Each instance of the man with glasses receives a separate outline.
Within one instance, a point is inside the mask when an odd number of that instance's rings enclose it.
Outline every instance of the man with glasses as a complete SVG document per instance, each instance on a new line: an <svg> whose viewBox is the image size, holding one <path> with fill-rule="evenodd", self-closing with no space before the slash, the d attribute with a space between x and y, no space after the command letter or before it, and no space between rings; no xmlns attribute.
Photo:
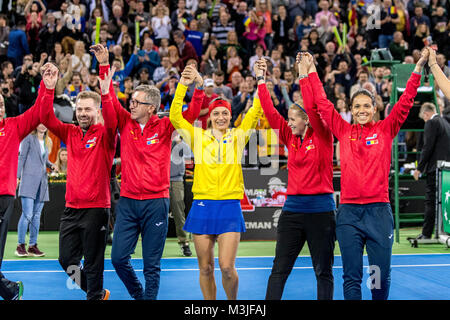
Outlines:
<svg viewBox="0 0 450 320"><path fill-rule="evenodd" d="M168 228L169 196L171 154L172 136L174 129L168 117L159 118L157 112L161 104L160 91L154 86L140 85L133 91L129 113L121 106L112 90L111 77L115 68L109 70L108 57L108 50L101 45L95 45L91 48L100 64L100 84L102 92L103 113L105 124L112 131L118 129L120 134L122 170L121 195L116 208L116 221L113 238L111 257L113 265L118 275L126 287L132 298L139 300L144 299L155 300L158 294L160 277L160 264ZM197 118L204 95L203 90L198 90L204 82L197 71L197 87L194 93L192 105L183 115L191 124ZM143 267L145 282L145 290L140 282L130 262L140 234L142 238L142 245ZM115 117L109 117L110 109L115 113Z"/></svg>

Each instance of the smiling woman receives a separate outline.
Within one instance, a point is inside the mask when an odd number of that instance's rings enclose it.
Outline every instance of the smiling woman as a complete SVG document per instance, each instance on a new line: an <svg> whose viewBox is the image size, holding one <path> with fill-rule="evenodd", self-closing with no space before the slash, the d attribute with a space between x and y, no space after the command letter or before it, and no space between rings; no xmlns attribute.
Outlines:
<svg viewBox="0 0 450 320"><path fill-rule="evenodd" d="M170 119L173 125L193 150L195 161L193 192L194 200L183 229L194 234L194 240L200 271L200 285L204 298L209 300L216 299L216 288L214 274L214 247L217 240L219 248L219 263L222 274L222 283L228 299L233 300L237 299L238 283L238 276L235 266L235 261L241 232L245 232L245 225L240 204L244 194L244 186L241 162L244 148L250 137L251 130L255 128L262 112L258 97L255 97L254 103L238 128L229 129L231 118L231 106L229 102L220 98L213 100L209 105L210 127L206 130L191 125L182 115L182 105L188 86L195 81L197 85L203 85L203 80L193 65L188 65L183 72L170 109Z"/></svg>
<svg viewBox="0 0 450 320"><path fill-rule="evenodd" d="M308 78L310 79L318 112L327 124L340 143L341 171L341 199L336 218L336 235L341 251L344 274L344 299L361 300L361 284L363 271L362 260L362 254L366 246L370 265L377 265L379 277L379 285L372 289L372 300L388 300L391 277L390 270L393 239L393 218L389 198L389 174L390 170L392 141L398 133L412 106L419 86L423 67L428 60L429 52L424 50L409 79L404 92L389 114L384 120L374 121L374 116L376 109L373 97L368 91L362 90L355 93L351 100L351 112L356 123L352 125L344 120L327 98L321 82L314 67L309 71Z"/></svg>
<svg viewBox="0 0 450 320"><path fill-rule="evenodd" d="M335 205L333 197L332 170L333 139L330 129L323 123L314 111L311 86L307 77L308 67L307 59L299 54L297 58L297 64L301 79L299 83L303 98L303 107L295 103L289 109L287 122L275 108L269 93L269 89L263 78L258 80L258 90L260 94L262 107L271 127L276 130L280 140L288 149L288 179L287 198L278 221L276 254L266 290L266 300L280 300L283 294L285 284L297 258L306 241L310 250L317 281L317 300L333 299L333 278L332 271L335 236L335 219L334 215Z"/></svg>
<svg viewBox="0 0 450 320"><path fill-rule="evenodd" d="M376 109L375 97L373 96L371 92L365 89L357 90L353 95L350 103L351 107L351 111L353 118L358 123L362 125L369 123L374 119L374 116L377 110Z"/></svg>

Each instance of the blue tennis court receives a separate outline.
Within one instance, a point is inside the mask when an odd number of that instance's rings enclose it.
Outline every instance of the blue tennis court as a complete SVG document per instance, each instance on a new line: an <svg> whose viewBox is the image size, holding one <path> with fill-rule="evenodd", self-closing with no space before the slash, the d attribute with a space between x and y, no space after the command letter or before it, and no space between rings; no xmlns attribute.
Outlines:
<svg viewBox="0 0 450 320"><path fill-rule="evenodd" d="M390 300L450 300L450 254L425 254L423 255L392 255L392 276L390 295ZM25 288L23 300L85 300L85 293L78 289L68 289L74 287L67 276L61 269L57 260L7 260L3 262L2 271L9 279L23 281ZM198 281L199 272L196 258L168 258L162 260L161 284L158 299L163 300L199 300L203 299ZM247 300L264 300L267 281L271 271L273 257L238 257L236 264L239 276L239 288L238 299ZM299 257L291 274L286 284L283 299L292 300L316 300L316 281L310 257ZM104 287L111 290L111 300L125 300L130 298L124 286L116 274L110 260L105 260ZM342 285L342 265L340 256L336 256L334 265L335 289L334 299L343 300ZM216 260L217 299L226 299L226 295L222 288L220 271ZM370 291L366 285L369 274L365 272L362 285L363 299L371 299ZM142 259L133 259L132 263L141 281L145 281L142 274ZM363 259L367 267L367 256Z"/></svg>

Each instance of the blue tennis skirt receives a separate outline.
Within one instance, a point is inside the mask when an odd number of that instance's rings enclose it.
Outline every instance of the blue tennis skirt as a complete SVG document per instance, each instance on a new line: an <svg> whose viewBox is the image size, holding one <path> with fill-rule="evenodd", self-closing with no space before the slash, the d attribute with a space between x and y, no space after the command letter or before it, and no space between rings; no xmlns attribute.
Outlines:
<svg viewBox="0 0 450 320"><path fill-rule="evenodd" d="M188 232L196 234L212 234L216 235L229 232L246 232L245 224L240 203L240 200L194 200L192 204L191 209L186 219L183 229Z"/></svg>

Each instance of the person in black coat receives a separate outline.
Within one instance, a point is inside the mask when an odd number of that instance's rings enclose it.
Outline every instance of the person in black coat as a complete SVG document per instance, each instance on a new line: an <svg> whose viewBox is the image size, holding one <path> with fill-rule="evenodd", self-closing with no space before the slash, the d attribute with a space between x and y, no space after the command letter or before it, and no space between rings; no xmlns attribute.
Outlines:
<svg viewBox="0 0 450 320"><path fill-rule="evenodd" d="M287 14L286 7L282 5L281 4L278 8L278 15L274 15L272 23L272 28L275 33L274 38L274 45L281 43L281 44L286 45L289 41L289 30L291 27L291 23Z"/></svg>
<svg viewBox="0 0 450 320"><path fill-rule="evenodd" d="M435 105L427 102L422 105L419 115L425 122L423 137L424 142L417 169L414 172L414 177L417 181L421 173L426 173L426 194L425 205L424 222L422 232L416 239L430 239L434 228L436 210L435 206L436 198L436 165L438 160L450 161L450 117L447 115L441 116L437 114Z"/></svg>

